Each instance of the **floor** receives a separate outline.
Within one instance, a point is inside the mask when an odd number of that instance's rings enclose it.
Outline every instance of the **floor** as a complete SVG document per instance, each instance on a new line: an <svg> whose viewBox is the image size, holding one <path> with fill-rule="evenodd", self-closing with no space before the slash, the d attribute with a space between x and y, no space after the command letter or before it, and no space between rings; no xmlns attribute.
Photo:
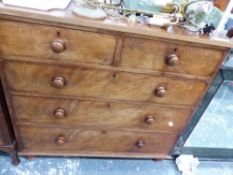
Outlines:
<svg viewBox="0 0 233 175"><path fill-rule="evenodd" d="M184 146L192 147L215 148L233 149L233 138L232 140L233 132L233 100L232 102L233 96L233 81L225 80L220 87L211 102L192 133ZM233 69L233 49L232 49L223 67L230 69Z"/></svg>
<svg viewBox="0 0 233 175"><path fill-rule="evenodd" d="M18 167L14 167L11 165L11 161L9 157L5 155L0 155L0 175L180 175L182 174L178 171L174 162L169 160L159 161L156 162L151 160L135 160L105 159L65 158L36 158L29 161L22 157L21 158L21 163ZM233 175L233 162L216 162L202 161L198 167L191 175L204 175L208 174L215 175Z"/></svg>
<svg viewBox="0 0 233 175"><path fill-rule="evenodd" d="M232 103L233 95L233 82L231 81L225 81L222 85L209 105L209 106L202 117L186 143L185 146L193 147L216 148L222 148L233 149L233 138L232 140L233 132L233 115L232 117L233 111L233 101Z"/></svg>

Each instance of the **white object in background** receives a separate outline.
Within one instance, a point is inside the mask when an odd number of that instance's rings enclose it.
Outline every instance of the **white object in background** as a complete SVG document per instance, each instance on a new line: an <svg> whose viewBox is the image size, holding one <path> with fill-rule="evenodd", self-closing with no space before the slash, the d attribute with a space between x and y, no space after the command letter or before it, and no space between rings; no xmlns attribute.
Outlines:
<svg viewBox="0 0 233 175"><path fill-rule="evenodd" d="M113 3L111 4L117 5L121 3L121 0L98 0L98 2L102 3L106 2L108 4Z"/></svg>
<svg viewBox="0 0 233 175"><path fill-rule="evenodd" d="M173 0L154 0L154 4L157 6L162 6L163 7L170 3L173 3Z"/></svg>
<svg viewBox="0 0 233 175"><path fill-rule="evenodd" d="M7 5L17 6L20 7L36 9L41 10L61 9L66 9L69 4L72 1L70 0L2 0L3 3Z"/></svg>
<svg viewBox="0 0 233 175"><path fill-rule="evenodd" d="M87 7L83 7L79 6L81 7L77 7L73 9L73 13L79 16L92 19L97 19L95 20L101 19L105 19L107 16L105 12L101 9L97 8L98 9L92 9Z"/></svg>
<svg viewBox="0 0 233 175"><path fill-rule="evenodd" d="M170 21L173 19L167 17L163 17L155 15L151 18L149 18L148 24L151 25L162 27L166 27L172 25L174 25L178 23L178 20L173 22L174 21Z"/></svg>
<svg viewBox="0 0 233 175"><path fill-rule="evenodd" d="M132 24L136 23L136 15L135 14L131 14L128 18L129 23Z"/></svg>
<svg viewBox="0 0 233 175"><path fill-rule="evenodd" d="M154 18L150 18L148 22L148 24L161 27L164 26L168 26L170 22L170 20L165 18L157 17L159 18L152 17Z"/></svg>
<svg viewBox="0 0 233 175"><path fill-rule="evenodd" d="M176 163L179 170L180 171L182 172L182 175L192 175L194 169L195 170L199 164L199 162L198 158L194 158L193 155L181 155L176 159Z"/></svg>

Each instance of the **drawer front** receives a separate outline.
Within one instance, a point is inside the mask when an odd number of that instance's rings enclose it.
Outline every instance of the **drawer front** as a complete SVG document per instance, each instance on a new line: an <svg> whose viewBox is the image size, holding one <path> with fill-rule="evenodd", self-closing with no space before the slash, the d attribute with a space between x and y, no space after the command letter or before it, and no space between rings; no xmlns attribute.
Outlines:
<svg viewBox="0 0 233 175"><path fill-rule="evenodd" d="M88 153L97 153L101 154L108 153L108 154L113 153L118 154L116 153L148 154L152 155L155 154L161 154L168 155L176 141L177 137L176 135L164 134L154 134L136 133L117 131L93 130L71 129L44 128L36 127L24 126L20 126L20 130L22 141L24 145L24 150L33 151L46 151L51 153L55 152L59 152Z"/></svg>
<svg viewBox="0 0 233 175"><path fill-rule="evenodd" d="M4 67L6 76L10 90L31 92L36 94L41 93L48 95L65 96L72 98L77 97L89 97L107 99L132 101L136 101L146 103L152 103L169 104L191 106L195 105L197 103L207 87L206 83L200 81L186 80L157 76L146 75L112 71L108 70L91 69L74 67L62 67L42 64L22 63L5 62Z"/></svg>
<svg viewBox="0 0 233 175"><path fill-rule="evenodd" d="M188 46L163 42L150 40L131 38L125 38L123 48L120 66L126 67L152 70L166 72L172 72L182 74L188 74L207 77L212 76L216 70L223 60L224 56L222 51L217 50L213 50L205 48L200 48Z"/></svg>
<svg viewBox="0 0 233 175"><path fill-rule="evenodd" d="M103 128L122 129L131 131L135 130L138 131L161 132L181 132L188 123L191 111L185 109L181 109L160 107L153 107L125 104L102 102L83 101L73 100L67 100L43 98L13 96L12 98L15 114L18 123L28 123L28 122L36 124L48 124L56 126L70 127Z"/></svg>
<svg viewBox="0 0 233 175"><path fill-rule="evenodd" d="M7 21L1 20L0 23L1 28L0 37L0 54L3 56L21 56L28 57L29 60L38 59L50 60L63 61L76 61L86 63L92 63L97 64L110 65L113 60L116 43L116 38L111 35L88 32L68 29L31 24L16 22ZM37 58L30 58L35 57Z"/></svg>

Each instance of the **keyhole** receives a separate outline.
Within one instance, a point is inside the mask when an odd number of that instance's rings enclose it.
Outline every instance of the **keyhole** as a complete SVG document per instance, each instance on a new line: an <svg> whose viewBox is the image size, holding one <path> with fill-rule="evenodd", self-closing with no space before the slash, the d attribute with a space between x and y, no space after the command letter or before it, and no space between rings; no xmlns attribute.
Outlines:
<svg viewBox="0 0 233 175"><path fill-rule="evenodd" d="M114 79L117 77L116 73L115 73L112 75Z"/></svg>
<svg viewBox="0 0 233 175"><path fill-rule="evenodd" d="M56 34L57 34L57 37L60 37L60 32L58 30Z"/></svg>

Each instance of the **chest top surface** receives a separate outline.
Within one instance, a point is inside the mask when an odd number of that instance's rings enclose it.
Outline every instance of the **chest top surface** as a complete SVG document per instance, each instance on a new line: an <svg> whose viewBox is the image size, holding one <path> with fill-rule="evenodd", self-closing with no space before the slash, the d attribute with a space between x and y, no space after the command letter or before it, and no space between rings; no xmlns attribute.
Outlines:
<svg viewBox="0 0 233 175"><path fill-rule="evenodd" d="M3 19L30 21L38 23L44 23L48 25L62 25L66 27L81 28L93 28L97 31L100 30L105 31L118 32L130 34L142 35L148 37L155 37L164 39L169 40L173 40L182 42L191 43L201 44L220 47L227 48L231 48L233 45L233 40L231 40L226 37L216 33L211 36L206 36L193 33L187 31L183 29L176 27L170 27L166 29L161 28L157 27L143 26L138 24L130 25L121 25L112 23L110 24L104 21L91 20L79 17L73 14L71 10L75 7L75 3L71 3L66 10L60 10L42 11L23 8L19 8L10 6L7 6L0 2L0 18Z"/></svg>

